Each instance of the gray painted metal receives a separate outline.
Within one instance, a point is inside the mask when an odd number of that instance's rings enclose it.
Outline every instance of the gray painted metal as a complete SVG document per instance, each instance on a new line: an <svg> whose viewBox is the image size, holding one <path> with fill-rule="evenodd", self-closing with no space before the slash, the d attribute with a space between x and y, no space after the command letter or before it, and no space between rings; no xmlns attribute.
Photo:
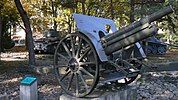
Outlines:
<svg viewBox="0 0 178 100"><path fill-rule="evenodd" d="M97 40L97 38L92 34L87 33L89 32L82 30L78 30L82 33L80 34L83 34L89 38L95 48L96 51L100 60L100 61L105 62L103 61L108 61L108 59L106 55L102 46L101 42Z"/></svg>
<svg viewBox="0 0 178 100"><path fill-rule="evenodd" d="M135 22L128 26L124 28L122 28L122 29L117 31L112 34L110 34L102 38L101 40L104 42L106 41L107 42L113 39L115 39L115 37L117 37L126 33L136 28L145 24L146 23L150 23L163 17L164 16L173 12L173 10L172 6L167 6L169 7L166 7L152 14L147 17L142 19L139 21Z"/></svg>
<svg viewBox="0 0 178 100"><path fill-rule="evenodd" d="M142 58L146 58L146 55L142 47L138 41L137 43L134 44L137 46L137 47L140 53Z"/></svg>
<svg viewBox="0 0 178 100"><path fill-rule="evenodd" d="M144 30L144 29L149 27L149 23L147 23L143 25L138 27L133 30L129 31L129 32L119 36L105 43L102 44L105 46L105 47L117 42L118 41L119 41L128 37L129 36L130 36L140 31ZM115 34L116 34L116 33L115 32Z"/></svg>
<svg viewBox="0 0 178 100"><path fill-rule="evenodd" d="M101 77L105 79L102 80L101 78L100 83L105 84L105 83L119 80L130 77L134 77L138 75L138 71L137 73L131 73L125 74L121 72L117 72L113 73L108 73L105 77Z"/></svg>
<svg viewBox="0 0 178 100"><path fill-rule="evenodd" d="M157 32L157 28L155 26L151 25L150 27L145 29L141 31L136 34L134 34L126 38L116 42L117 43L113 43L113 44L108 46L104 48L105 53L108 55L125 47L135 43L139 41L149 37L153 35L153 33Z"/></svg>

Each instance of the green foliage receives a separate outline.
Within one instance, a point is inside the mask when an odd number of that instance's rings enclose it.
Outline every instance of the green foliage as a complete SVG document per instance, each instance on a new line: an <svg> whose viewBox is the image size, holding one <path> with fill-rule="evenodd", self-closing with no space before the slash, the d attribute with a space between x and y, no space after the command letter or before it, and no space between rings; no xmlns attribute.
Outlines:
<svg viewBox="0 0 178 100"><path fill-rule="evenodd" d="M10 21L12 24L12 22L16 22L19 18L16 8L12 0L1 0L0 3L0 11L1 13L0 14L2 18L5 23L5 24Z"/></svg>
<svg viewBox="0 0 178 100"><path fill-rule="evenodd" d="M75 8L76 6L76 4L74 0L59 0L62 2L60 3L63 7L70 8Z"/></svg>
<svg viewBox="0 0 178 100"><path fill-rule="evenodd" d="M1 0L0 3L0 16L2 19L2 23L1 21L2 25L2 35L1 33L2 39L2 43L0 44L3 50L4 49L9 49L13 47L14 45L14 41L13 43L10 36L10 32L9 34L8 29L11 27L9 26L14 24L18 21L19 17L14 3L12 0Z"/></svg>
<svg viewBox="0 0 178 100"><path fill-rule="evenodd" d="M178 42L177 40L178 40L176 35L178 34L178 23L177 25L178 21L178 15L177 17L178 9L178 0L165 0L165 3L147 4L144 5L140 6L142 5L138 5L134 8L136 9L134 15L135 13L135 18L138 19L147 15L149 15L161 9L166 6L171 5L173 5L173 7L175 11L174 13L164 17L164 18L161 19L157 21L157 24L160 30L161 28L164 32L163 36L161 37L163 38L167 41L171 42L172 43Z"/></svg>
<svg viewBox="0 0 178 100"><path fill-rule="evenodd" d="M13 41L12 40L10 35L6 34L4 34L2 38L2 42L3 40L2 44L2 48L6 49L10 49L15 46L15 42Z"/></svg>
<svg viewBox="0 0 178 100"><path fill-rule="evenodd" d="M100 17L109 18L114 20L118 26L119 27L125 26L130 24L130 19L131 13L135 14L135 19L137 20L158 10L170 4L174 5L175 10L177 15L170 15L170 17L172 21L168 20L168 17L163 18L163 19L158 22L157 21L159 28L160 28L164 30L169 30L174 31L175 34L178 34L177 32L178 28L177 20L178 10L178 0L165 0L165 3L161 4L160 3L156 4L149 4L141 5L139 4L134 6L135 12L132 12L131 11L131 0L22 0L23 6L27 12L30 18L30 19L33 29L36 29L41 33L46 30L53 27L50 26L53 25L53 21L57 21L58 31L63 31L64 33L69 32L75 30L75 26L72 17L72 13L86 13L84 14ZM1 11L7 23L10 21L13 22L19 21L19 17L17 13L16 8L11 0L1 0L0 2L0 6ZM54 6L55 10L55 12L52 11L52 5ZM167 26L174 26L174 28L171 28ZM56 15L58 16L54 16L54 13L58 14ZM170 25L170 22L174 23ZM4 28L8 30L8 27Z"/></svg>

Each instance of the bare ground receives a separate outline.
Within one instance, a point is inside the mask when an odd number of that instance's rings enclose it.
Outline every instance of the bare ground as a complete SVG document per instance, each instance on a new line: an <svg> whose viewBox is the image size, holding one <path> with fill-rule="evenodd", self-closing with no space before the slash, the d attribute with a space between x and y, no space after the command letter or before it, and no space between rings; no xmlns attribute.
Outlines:
<svg viewBox="0 0 178 100"><path fill-rule="evenodd" d="M40 74L29 71L28 64L28 60L27 62L28 57L28 53L27 52L23 52L19 53L5 53L1 54L0 71L0 95L5 94L7 94L11 100L19 100L19 88L21 79L25 76L28 75L36 76L38 79L38 85L39 99L42 100L56 100L61 94L61 89L57 82L53 73L45 74ZM168 51L166 55L156 56L151 56L147 58L154 63L169 62L177 62L178 60L178 51L176 50L170 50L172 51ZM37 63L37 67L46 66L52 66L53 62L53 55L43 55L39 54L41 55L36 55ZM143 74L143 76L142 78L145 76ZM177 81L178 79L174 80ZM139 82L143 80L141 79L141 80Z"/></svg>

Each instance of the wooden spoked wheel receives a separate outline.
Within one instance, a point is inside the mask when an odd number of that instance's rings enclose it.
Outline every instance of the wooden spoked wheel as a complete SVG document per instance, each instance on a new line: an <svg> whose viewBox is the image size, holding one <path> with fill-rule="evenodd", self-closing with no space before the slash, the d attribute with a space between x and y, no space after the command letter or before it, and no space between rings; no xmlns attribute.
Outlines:
<svg viewBox="0 0 178 100"><path fill-rule="evenodd" d="M77 97L83 97L92 92L96 85L97 85L99 78L98 55L97 57L97 55L95 49L89 39L80 33L73 33L68 35L60 41L56 49L54 57L54 71L55 69L56 76L61 87L67 94Z"/></svg>

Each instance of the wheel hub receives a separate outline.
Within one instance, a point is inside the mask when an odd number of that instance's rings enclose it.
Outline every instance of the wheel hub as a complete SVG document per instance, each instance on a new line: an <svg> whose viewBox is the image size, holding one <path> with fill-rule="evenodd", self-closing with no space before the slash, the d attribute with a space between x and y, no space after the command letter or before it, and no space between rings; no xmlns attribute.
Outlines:
<svg viewBox="0 0 178 100"><path fill-rule="evenodd" d="M69 64L70 65L68 65L70 69L74 72L76 72L79 68L79 64L75 58L71 58L73 59L70 59Z"/></svg>

